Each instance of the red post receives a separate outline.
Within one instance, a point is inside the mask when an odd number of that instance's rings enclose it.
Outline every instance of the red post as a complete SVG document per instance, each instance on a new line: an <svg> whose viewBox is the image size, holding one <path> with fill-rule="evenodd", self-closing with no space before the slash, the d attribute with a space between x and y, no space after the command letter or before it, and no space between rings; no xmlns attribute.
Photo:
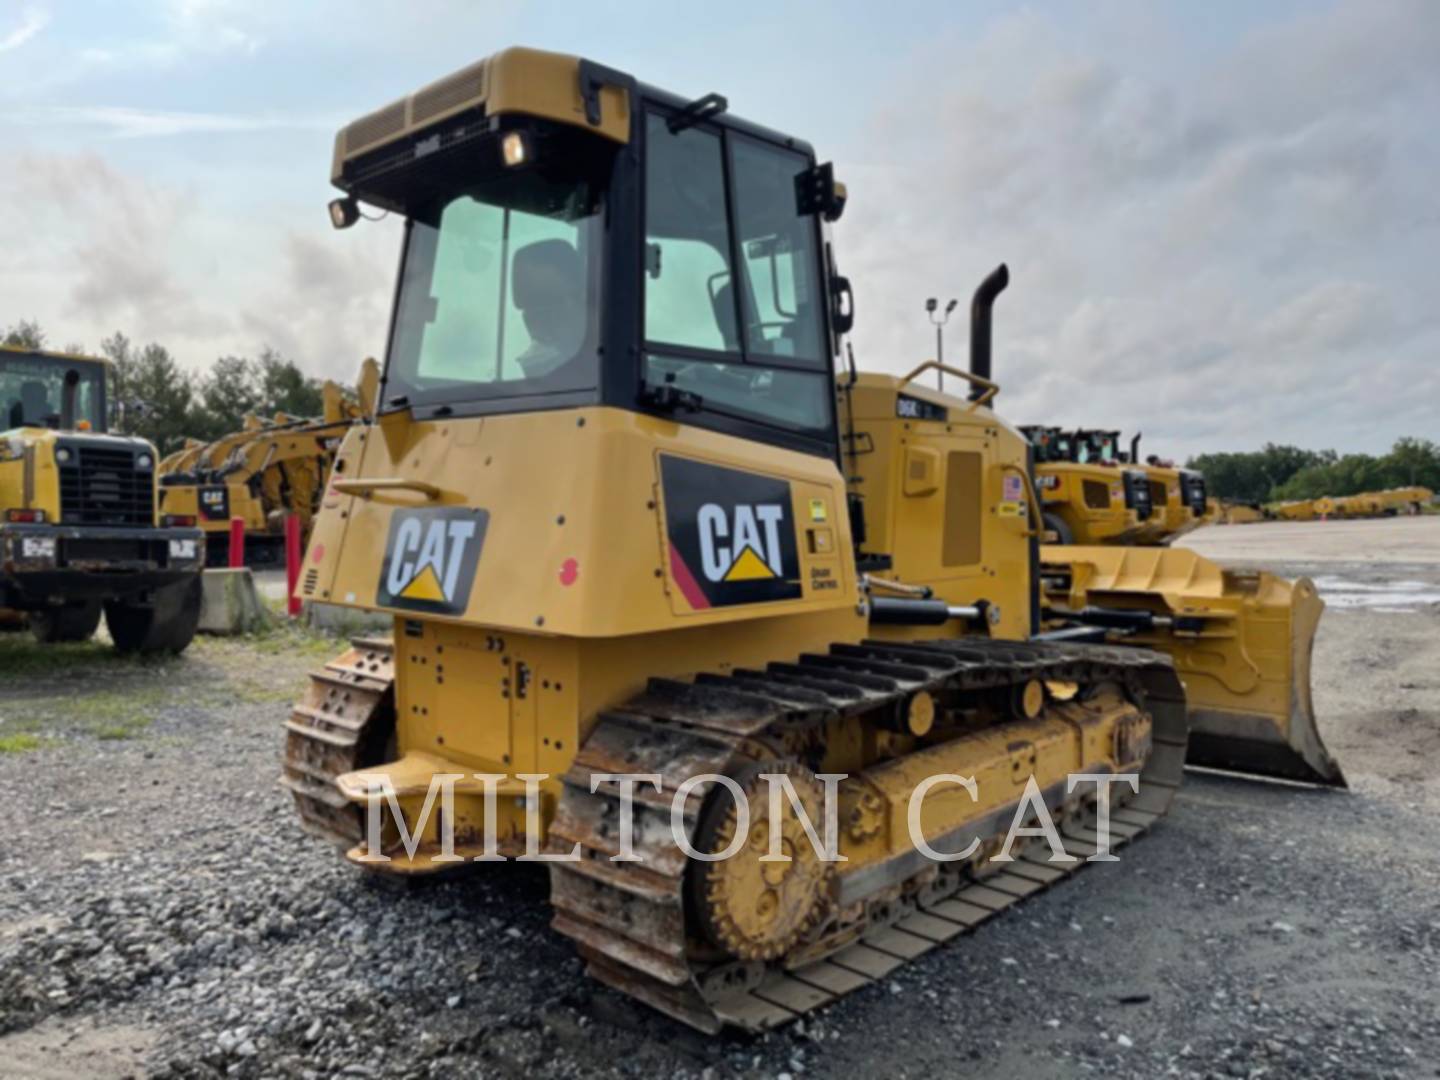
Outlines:
<svg viewBox="0 0 1440 1080"><path fill-rule="evenodd" d="M299 579L302 560L301 535L300 520L295 514L286 514L285 519L285 542L287 593L287 609L290 617L295 618L301 614L302 605L300 599L294 594Z"/></svg>
<svg viewBox="0 0 1440 1080"><path fill-rule="evenodd" d="M240 517L232 517L230 522L229 539L229 553L228 564L231 569L237 569L244 566L244 520Z"/></svg>

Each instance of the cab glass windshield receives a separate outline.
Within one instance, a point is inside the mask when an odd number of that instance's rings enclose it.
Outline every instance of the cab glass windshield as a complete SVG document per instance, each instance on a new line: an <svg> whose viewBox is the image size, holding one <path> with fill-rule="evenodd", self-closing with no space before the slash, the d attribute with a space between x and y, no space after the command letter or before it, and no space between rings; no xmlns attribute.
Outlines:
<svg viewBox="0 0 1440 1080"><path fill-rule="evenodd" d="M79 376L76 398L75 422L86 421L95 431L103 431L103 366L96 362L71 362L62 357L47 357L0 350L0 429L12 429L24 426L43 427L58 427L61 415L64 383L67 372L74 370Z"/></svg>
<svg viewBox="0 0 1440 1080"><path fill-rule="evenodd" d="M386 384L387 405L541 396L596 388L598 384L598 314L600 302L601 204L598 185L587 179L558 179L535 170L522 170L444 194L412 214L407 236Z"/></svg>

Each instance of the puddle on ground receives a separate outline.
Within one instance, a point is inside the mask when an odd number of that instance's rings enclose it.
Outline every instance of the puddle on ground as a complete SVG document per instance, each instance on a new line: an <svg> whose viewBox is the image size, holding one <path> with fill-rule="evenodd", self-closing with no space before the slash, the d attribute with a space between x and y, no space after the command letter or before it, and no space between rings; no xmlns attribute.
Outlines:
<svg viewBox="0 0 1440 1080"><path fill-rule="evenodd" d="M1351 581L1337 575L1321 575L1312 580L1328 606L1339 609L1367 609L1380 613L1403 614L1415 613L1432 604L1440 604L1440 585L1418 580L1408 580L1375 584Z"/></svg>

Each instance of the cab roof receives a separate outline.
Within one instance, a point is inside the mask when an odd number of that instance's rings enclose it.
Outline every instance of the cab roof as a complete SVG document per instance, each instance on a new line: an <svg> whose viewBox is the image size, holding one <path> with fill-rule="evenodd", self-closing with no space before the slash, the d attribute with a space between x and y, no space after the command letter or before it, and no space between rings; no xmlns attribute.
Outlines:
<svg viewBox="0 0 1440 1080"><path fill-rule="evenodd" d="M416 135L460 114L477 111L486 119L509 115L524 115L572 125L624 145L630 141L631 111L639 96L681 109L689 102L681 96L638 82L633 76L577 56L516 46L502 50L440 79L343 127L337 134L332 165L332 182L343 190L346 164ZM813 156L813 149L804 141L725 113L714 118L716 122L773 141Z"/></svg>
<svg viewBox="0 0 1440 1080"><path fill-rule="evenodd" d="M80 362L100 365L108 368L113 365L107 358L75 353L31 348L22 346L0 345L0 360L6 354L20 356L33 357L64 362Z"/></svg>

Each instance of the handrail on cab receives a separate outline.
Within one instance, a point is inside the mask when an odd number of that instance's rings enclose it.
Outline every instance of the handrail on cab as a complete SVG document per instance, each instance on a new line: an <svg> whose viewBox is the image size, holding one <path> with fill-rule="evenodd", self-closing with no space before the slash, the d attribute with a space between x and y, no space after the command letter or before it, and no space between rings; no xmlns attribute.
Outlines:
<svg viewBox="0 0 1440 1080"><path fill-rule="evenodd" d="M899 384L903 387L928 370L937 370L962 379L983 390L979 397L972 400L965 411L972 412L981 405L989 404L999 392L998 384L965 370L956 368L936 360L927 360L902 378Z"/></svg>
<svg viewBox="0 0 1440 1080"><path fill-rule="evenodd" d="M331 481L330 487L340 493L353 495L369 499L375 491L409 490L422 494L427 499L433 501L438 499L441 493L440 489L434 485L422 481L402 478L355 478Z"/></svg>

